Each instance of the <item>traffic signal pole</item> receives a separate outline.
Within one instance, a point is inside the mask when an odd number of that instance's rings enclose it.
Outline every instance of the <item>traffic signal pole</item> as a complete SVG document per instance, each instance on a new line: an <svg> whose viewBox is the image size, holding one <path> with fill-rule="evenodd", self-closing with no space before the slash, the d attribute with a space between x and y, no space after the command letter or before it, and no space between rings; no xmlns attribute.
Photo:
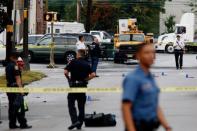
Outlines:
<svg viewBox="0 0 197 131"><path fill-rule="evenodd" d="M28 44L28 12L29 4L28 0L24 0L24 14L23 12L24 17L23 30L23 60L25 64L25 69L23 70L30 70L29 60L28 55L29 55Z"/></svg>
<svg viewBox="0 0 197 131"><path fill-rule="evenodd" d="M8 0L7 3L7 16L8 16L7 20L6 35L6 60L9 61L9 58L11 53L14 49L14 45L12 40L13 30L13 25L12 16L13 4L13 0Z"/></svg>
<svg viewBox="0 0 197 131"><path fill-rule="evenodd" d="M52 41L50 45L51 46L50 51L50 64L46 67L51 68L55 68L54 54L54 45L55 47L54 38L54 34L53 30L54 24L54 18L52 18L51 25L51 41ZM53 15L54 15L54 14L53 13Z"/></svg>

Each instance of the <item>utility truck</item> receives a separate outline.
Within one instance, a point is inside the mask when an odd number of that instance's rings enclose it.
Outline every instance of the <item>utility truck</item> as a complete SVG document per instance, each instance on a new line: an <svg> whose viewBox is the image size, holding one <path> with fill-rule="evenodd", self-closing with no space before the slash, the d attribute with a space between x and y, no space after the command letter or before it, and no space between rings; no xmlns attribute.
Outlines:
<svg viewBox="0 0 197 131"><path fill-rule="evenodd" d="M153 35L152 33L148 33L146 36L143 32L143 31L138 30L137 24L137 19L133 19L131 18L129 19L120 19L119 22L119 31L114 37L114 46L115 50L114 59L114 63L124 63L128 61L130 59L135 59L135 55L137 50L138 45L146 42L151 43L153 43Z"/></svg>

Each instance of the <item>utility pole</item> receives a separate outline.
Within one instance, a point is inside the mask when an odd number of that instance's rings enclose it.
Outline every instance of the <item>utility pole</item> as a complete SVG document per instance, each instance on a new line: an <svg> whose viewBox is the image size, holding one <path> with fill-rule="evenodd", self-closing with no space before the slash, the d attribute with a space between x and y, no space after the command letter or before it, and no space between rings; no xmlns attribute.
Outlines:
<svg viewBox="0 0 197 131"><path fill-rule="evenodd" d="M12 14L13 4L13 0L8 0L7 3L7 16L8 16L7 20L6 35L6 60L9 61L9 59L10 55L14 48L13 45L12 37L13 33L13 27Z"/></svg>
<svg viewBox="0 0 197 131"><path fill-rule="evenodd" d="M88 0L87 10L86 19L86 32L89 33L90 32L91 24L91 18L92 12L91 14L92 10L92 0Z"/></svg>
<svg viewBox="0 0 197 131"><path fill-rule="evenodd" d="M30 70L29 60L28 55L29 55L28 46L28 13L29 3L28 1L30 0L24 0L24 8L23 13L24 17L23 30L23 60L25 64L25 70Z"/></svg>
<svg viewBox="0 0 197 131"><path fill-rule="evenodd" d="M80 0L77 0L77 22L80 22L81 9L80 4Z"/></svg>

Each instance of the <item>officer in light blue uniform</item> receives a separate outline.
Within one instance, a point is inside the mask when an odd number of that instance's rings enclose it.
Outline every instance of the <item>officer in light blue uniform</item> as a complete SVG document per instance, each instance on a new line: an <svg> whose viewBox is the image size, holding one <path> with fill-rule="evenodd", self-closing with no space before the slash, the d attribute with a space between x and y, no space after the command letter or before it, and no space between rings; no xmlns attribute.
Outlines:
<svg viewBox="0 0 197 131"><path fill-rule="evenodd" d="M168 124L159 105L159 93L160 91L155 81L153 76L150 71L150 66L154 63L155 55L155 51L153 45L151 44L144 43L138 47L137 55L138 61L139 59L139 64L135 70L127 75L124 80L123 83L122 109L123 113L123 118L125 123L126 129L126 131L156 131L158 128L160 124L167 130L165 131L171 131L171 127Z"/></svg>
<svg viewBox="0 0 197 131"><path fill-rule="evenodd" d="M149 121L153 120L157 120L157 111L158 103L159 89L156 84L154 79L151 73L145 74L143 70L139 65L136 70L133 72L129 74L128 74L123 83L124 92L123 95L123 100L128 100L132 102L133 102L133 116L134 120L138 121L143 120Z"/></svg>

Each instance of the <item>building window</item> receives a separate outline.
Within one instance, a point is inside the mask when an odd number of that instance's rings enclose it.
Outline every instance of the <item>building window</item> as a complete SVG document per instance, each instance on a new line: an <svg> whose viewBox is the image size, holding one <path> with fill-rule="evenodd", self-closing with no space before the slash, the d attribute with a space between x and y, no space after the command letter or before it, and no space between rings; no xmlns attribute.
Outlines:
<svg viewBox="0 0 197 131"><path fill-rule="evenodd" d="M55 33L60 33L60 29L55 29Z"/></svg>
<svg viewBox="0 0 197 131"><path fill-rule="evenodd" d="M48 27L48 33L50 33L50 27Z"/></svg>

